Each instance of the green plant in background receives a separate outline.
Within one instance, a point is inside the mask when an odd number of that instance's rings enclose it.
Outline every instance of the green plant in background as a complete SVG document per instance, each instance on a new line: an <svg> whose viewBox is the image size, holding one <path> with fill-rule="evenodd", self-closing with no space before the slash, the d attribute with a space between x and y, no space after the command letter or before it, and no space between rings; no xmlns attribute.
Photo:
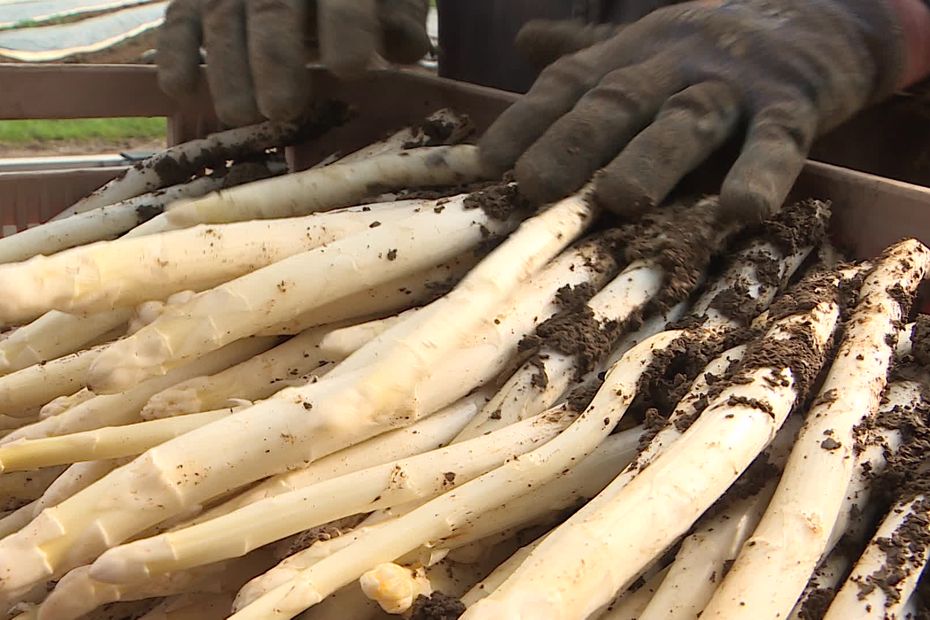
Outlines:
<svg viewBox="0 0 930 620"><path fill-rule="evenodd" d="M36 142L80 140L95 140L154 139L164 136L166 131L166 119L162 117L144 117L137 118L70 119L66 120L20 120L0 121L0 153L3 146Z"/></svg>

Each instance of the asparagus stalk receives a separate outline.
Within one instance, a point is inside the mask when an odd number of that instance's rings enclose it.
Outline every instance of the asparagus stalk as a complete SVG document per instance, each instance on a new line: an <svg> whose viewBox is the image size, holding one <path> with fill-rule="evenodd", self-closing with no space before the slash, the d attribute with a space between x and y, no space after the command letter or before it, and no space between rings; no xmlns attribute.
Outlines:
<svg viewBox="0 0 930 620"><path fill-rule="evenodd" d="M0 319L13 322L27 320L50 309L79 313L97 312L163 298L180 291L205 289L292 256L369 229L373 225L396 223L422 211L427 201L412 201L381 206L375 204L368 212L357 209L298 218L228 224L220 226L202 226L139 237L124 238L70 249L51 256L37 256L23 263L0 265L0 286L9 291L0 304Z"/></svg>
<svg viewBox="0 0 930 620"><path fill-rule="evenodd" d="M0 446L0 471L23 471L56 465L134 456L173 438L232 414L234 409L224 409L120 426L102 427L87 431L71 433L52 437L19 441Z"/></svg>
<svg viewBox="0 0 930 620"><path fill-rule="evenodd" d="M39 498L65 469L64 467L55 467L29 472L17 472L0 475L0 510L6 511L15 510Z"/></svg>
<svg viewBox="0 0 930 620"><path fill-rule="evenodd" d="M542 415L482 437L445 448L358 471L256 502L226 515L180 530L109 549L93 565L93 576L104 581L118 583L145 579L150 575L180 570L246 554L257 547L336 519L429 498L486 472L552 438L571 421L566 416Z"/></svg>
<svg viewBox="0 0 930 620"><path fill-rule="evenodd" d="M774 491L776 482L801 423L799 417L789 417L771 445L745 473L739 482L725 495L719 508L706 515L690 535L684 539L666 576L648 603L639 613L640 620L697 618L713 594L719 580L726 574L728 565L735 559L740 548L758 523Z"/></svg>
<svg viewBox="0 0 930 620"><path fill-rule="evenodd" d="M171 147L132 167L123 174L79 201L61 214L56 219L64 218L119 202L159 188L183 182L204 167L224 165L226 161L254 153L260 153L270 148L284 146L298 137L299 133L297 126L269 122L216 133L206 138L194 140Z"/></svg>
<svg viewBox="0 0 930 620"><path fill-rule="evenodd" d="M147 377L165 374L179 359L200 355L331 301L447 260L479 244L489 231L502 234L514 226L514 218L504 221L493 219L482 209L470 209L464 196L449 202L440 214L429 211L393 224L387 224L283 260L238 278L197 296L188 303L167 309L156 321L114 345L96 359L89 373L90 386L96 391L111 394ZM305 274L319 274L318 278L307 278Z"/></svg>
<svg viewBox="0 0 930 620"><path fill-rule="evenodd" d="M843 550L835 549L819 565L809 581L788 620L811 620L815 618L822 619L835 594L837 587L841 585L844 578L849 572L853 562Z"/></svg>
<svg viewBox="0 0 930 620"><path fill-rule="evenodd" d="M89 400L96 395L86 388L82 389L72 394L57 397L42 406L39 412L39 420L58 415Z"/></svg>
<svg viewBox="0 0 930 620"><path fill-rule="evenodd" d="M508 539L530 525L541 521L545 516L557 514L581 500L594 495L609 481L610 477L632 458L639 433L623 433L608 437L595 451L559 478L492 510L478 514L458 527L453 535L442 539L432 539L425 542L428 549L440 551L460 549L498 534ZM237 598L236 609L244 607L275 588L292 580L324 558L354 544L368 532L383 531L390 527L396 527L398 519L391 517L356 529L349 533L291 556L263 576L256 579L240 592ZM405 514L410 512L402 507L400 513Z"/></svg>
<svg viewBox="0 0 930 620"><path fill-rule="evenodd" d="M33 365L52 360L77 351L104 334L126 324L132 313L127 308L114 311L86 316L77 316L54 311L49 312L27 325L20 327L10 336L0 342L0 374L14 372Z"/></svg>
<svg viewBox="0 0 930 620"><path fill-rule="evenodd" d="M303 313L294 319L288 320L259 331L257 335L294 335L316 326L349 319L368 319L392 314L429 301L449 290L478 262L479 254L469 253L439 265L336 300L320 307Z"/></svg>
<svg viewBox="0 0 930 620"><path fill-rule="evenodd" d="M22 261L38 255L47 255L77 246L116 237L143 223L163 211L166 205L179 199L200 196L221 186L222 179L208 176L186 183L155 192L145 194L63 219L57 219L0 239L0 264Z"/></svg>
<svg viewBox="0 0 930 620"><path fill-rule="evenodd" d="M149 420L229 407L235 401L255 401L267 398L293 381L320 369L329 361L339 361L324 354L320 346L322 339L332 330L328 326L310 329L265 352L259 354L214 375L195 378L182 382L152 396L142 409L141 418Z"/></svg>
<svg viewBox="0 0 930 620"><path fill-rule="evenodd" d="M472 587L461 599L466 608L473 605L498 588L542 541L542 537L522 547L518 550L486 577Z"/></svg>
<svg viewBox="0 0 930 620"><path fill-rule="evenodd" d="M401 129L385 139L367 146L338 159L339 164L356 162L389 153L394 153L418 147L458 144L475 130L468 116L458 114L451 109L441 109L427 116L423 123Z"/></svg>
<svg viewBox="0 0 930 620"><path fill-rule="evenodd" d="M895 325L907 312L898 300L911 298L930 264L930 251L917 241L907 240L889 248L866 279L834 362L795 446L775 494L762 520L705 610L702 618L737 618L781 615L787 617L824 553L854 473L854 428L877 413L898 331ZM772 586L764 589L756 587L760 580Z"/></svg>
<svg viewBox="0 0 930 620"><path fill-rule="evenodd" d="M421 186L454 186L485 178L475 147L467 145L446 147L428 147L381 155L345 164L340 163L261 181L219 192L197 199L175 203L165 214L170 225L186 227L195 225L297 216L354 204L370 195L373 187L387 189Z"/></svg>
<svg viewBox="0 0 930 620"><path fill-rule="evenodd" d="M917 583L930 557L930 548L926 543L930 526L930 504L925 494L921 493L911 498L902 498L893 505L847 580L837 594L824 618L828 620L851 618L904 618L901 612L916 589Z"/></svg>
<svg viewBox="0 0 930 620"><path fill-rule="evenodd" d="M430 393L424 380L440 360L446 359L463 335L472 331L523 281L529 278L586 228L595 212L583 199L575 196L527 221L463 280L426 324L407 338L407 348L389 353L372 368L297 388L153 448L130 463L56 507L45 511L22 531L0 542L0 594L13 597L47 578L94 558L100 552L200 503L248 483L281 471L302 460L309 462L397 426L403 426L454 401L501 370L486 354L471 375L459 371L458 376ZM18 557L16 570L3 558ZM507 350L504 338L495 350L499 354ZM526 331L509 335L519 340Z"/></svg>
<svg viewBox="0 0 930 620"><path fill-rule="evenodd" d="M277 341L271 337L247 339L230 344L208 355L180 366L164 376L143 382L122 393L96 396L63 413L20 428L0 440L0 447L10 445L17 441L62 435L108 426L118 426L138 421L142 407L153 395L177 383L202 374L214 372L240 362L271 347Z"/></svg>
<svg viewBox="0 0 930 620"><path fill-rule="evenodd" d="M832 301L822 301L806 312L790 315L779 321L745 355L735 378L710 402L702 414L677 441L617 493L608 487L605 501L590 503L549 536L503 586L465 614L465 618L563 617L567 614L587 615L597 610L685 531L727 489L773 437L798 399L816 374L826 353L826 346L838 318L838 305ZM625 559L621 566L612 560L621 554ZM724 456L708 460L705 455L711 452ZM773 350L784 352L773 358Z"/></svg>
<svg viewBox="0 0 930 620"><path fill-rule="evenodd" d="M23 528L44 509L57 504L98 480L117 467L125 463L121 459L106 461L97 461L77 464L69 467L60 474L44 491L39 498L9 514L0 521L0 539Z"/></svg>
<svg viewBox="0 0 930 620"><path fill-rule="evenodd" d="M333 359L341 360L349 356L368 342L379 336L392 326L410 317L420 309L413 308L389 317L376 319L351 326L335 329L325 335L320 341L319 348L322 354Z"/></svg>
<svg viewBox="0 0 930 620"><path fill-rule="evenodd" d="M613 427L625 411L633 397L637 380L655 351L664 348L677 336L677 332L670 335L664 334L638 346L611 371L603 388L586 411L559 436L521 458L509 462L425 504L392 522L392 526L361 537L357 542L310 567L289 583L275 588L232 616L238 620L250 618L288 618L319 602L327 595L359 576L368 568L381 562L392 560L414 549L423 541L446 537L471 520L471 516L502 504L536 486L558 477L561 471L591 452Z"/></svg>
<svg viewBox="0 0 930 620"><path fill-rule="evenodd" d="M649 605L658 589L664 582L670 569L666 567L650 577L635 590L627 591L619 597L605 609L604 613L598 616L598 620L638 620Z"/></svg>
<svg viewBox="0 0 930 620"><path fill-rule="evenodd" d="M85 376L90 367L92 360L108 345L102 345L56 359L44 364L36 364L0 377L0 414L21 417L29 415L31 409L45 404L58 397L74 394L84 387Z"/></svg>
<svg viewBox="0 0 930 620"><path fill-rule="evenodd" d="M444 409L409 426L382 434L315 461L306 467L272 477L265 481L208 511L187 525L191 525L213 519L264 499L276 496L378 465L396 461L441 448L477 413L478 409L487 399L487 391L479 390Z"/></svg>

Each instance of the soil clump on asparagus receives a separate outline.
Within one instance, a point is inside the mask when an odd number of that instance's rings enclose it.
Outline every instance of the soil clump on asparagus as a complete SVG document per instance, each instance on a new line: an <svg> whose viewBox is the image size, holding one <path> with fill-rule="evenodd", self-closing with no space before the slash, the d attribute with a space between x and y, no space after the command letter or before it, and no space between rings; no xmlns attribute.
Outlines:
<svg viewBox="0 0 930 620"><path fill-rule="evenodd" d="M912 340L912 354L915 360L924 367L930 367L930 315L919 314L916 319L911 338Z"/></svg>
<svg viewBox="0 0 930 620"><path fill-rule="evenodd" d="M482 209L489 218L504 221L513 216L516 211L528 211L529 203L520 193L515 184L495 184L482 190L471 193L464 200L463 206L467 209Z"/></svg>
<svg viewBox="0 0 930 620"><path fill-rule="evenodd" d="M456 620L465 613L465 605L458 599L435 590L430 596L420 595L416 598L411 609L410 620Z"/></svg>
<svg viewBox="0 0 930 620"><path fill-rule="evenodd" d="M475 133L476 128L467 115L458 115L459 124L449 119L440 117L428 118L413 128L413 137L402 145L402 149L407 149L431 146L437 146L462 143Z"/></svg>
<svg viewBox="0 0 930 620"><path fill-rule="evenodd" d="M798 617L802 620L822 620L825 616L836 594L834 588L817 588L808 594L798 613Z"/></svg>

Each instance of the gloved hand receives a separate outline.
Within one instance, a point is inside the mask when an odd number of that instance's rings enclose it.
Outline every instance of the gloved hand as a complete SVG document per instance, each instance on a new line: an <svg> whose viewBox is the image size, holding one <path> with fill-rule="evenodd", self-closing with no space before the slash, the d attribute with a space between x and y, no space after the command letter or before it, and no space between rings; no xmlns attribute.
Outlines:
<svg viewBox="0 0 930 620"><path fill-rule="evenodd" d="M365 69L377 51L391 62L414 63L429 51L430 45L425 26L429 0L172 0L159 37L157 56L160 86L171 96L180 99L193 91L199 78L200 46L206 49L208 82L220 120L230 125L245 125L266 118L279 121L296 119L305 111L310 95L304 70L309 51L317 42L322 63L340 76L349 76Z"/></svg>
<svg viewBox="0 0 930 620"><path fill-rule="evenodd" d="M632 24L605 33L603 28L542 24L529 24L517 41L535 57L546 57L539 49L550 47L557 53L586 48L557 60L544 71L528 94L500 116L479 143L485 163L498 173L513 167L523 193L538 202L552 201L581 188L599 168L594 197L611 210L630 216L660 203L681 179L742 128L746 133L741 153L722 184L721 202L731 215L758 221L783 202L802 166L814 137L844 122L869 103L890 94L905 78L905 45L892 4L901 0L729 0L692 2L660 9Z"/></svg>

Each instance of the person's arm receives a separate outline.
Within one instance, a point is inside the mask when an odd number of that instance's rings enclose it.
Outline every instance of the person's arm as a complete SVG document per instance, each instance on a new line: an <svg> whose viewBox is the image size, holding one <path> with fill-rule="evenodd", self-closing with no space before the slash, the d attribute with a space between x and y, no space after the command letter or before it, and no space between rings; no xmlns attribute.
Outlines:
<svg viewBox="0 0 930 620"><path fill-rule="evenodd" d="M168 7L158 44L157 59L160 86L171 96L181 99L194 91L200 78L200 47L204 46L207 56L207 78L220 120L229 125L244 125L266 118L279 121L297 120L306 110L309 99L305 71L309 43L318 43L321 61L339 75L349 75L365 69L376 52L393 62L414 63L428 52L430 45L425 26L429 0L173 0Z"/></svg>
<svg viewBox="0 0 930 620"><path fill-rule="evenodd" d="M630 216L660 203L678 182L734 135L745 133L741 152L723 183L720 200L734 216L758 220L783 201L800 171L814 139L875 102L930 74L930 7L922 0L702 0L659 9L632 24L611 29L530 23L520 37L522 48L549 48L557 54L580 49L557 60L544 71L529 93L503 114L484 136L479 146L488 167L501 172L513 167L523 193L542 203L580 189L599 169L594 198L616 212Z"/></svg>

